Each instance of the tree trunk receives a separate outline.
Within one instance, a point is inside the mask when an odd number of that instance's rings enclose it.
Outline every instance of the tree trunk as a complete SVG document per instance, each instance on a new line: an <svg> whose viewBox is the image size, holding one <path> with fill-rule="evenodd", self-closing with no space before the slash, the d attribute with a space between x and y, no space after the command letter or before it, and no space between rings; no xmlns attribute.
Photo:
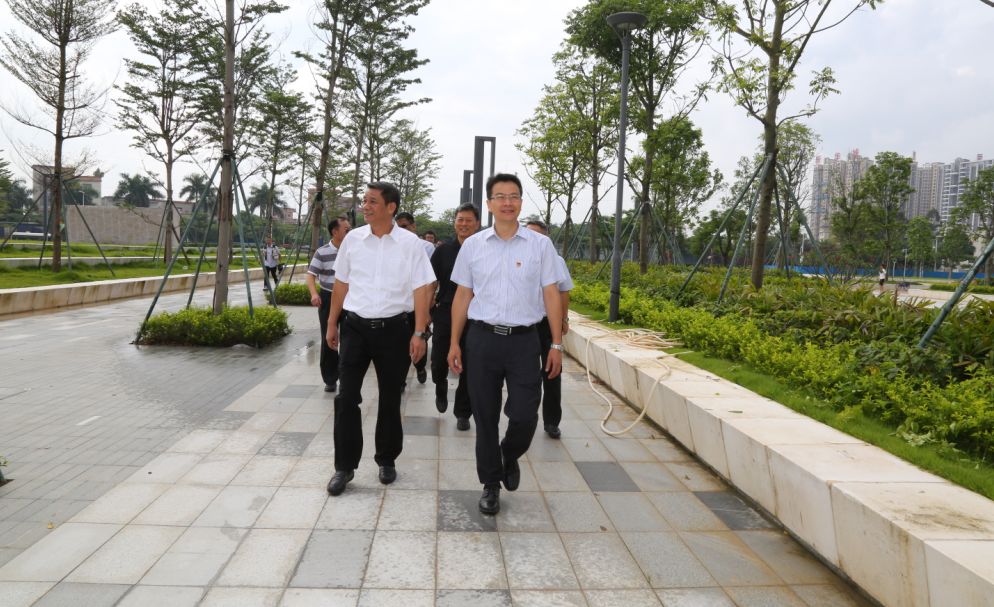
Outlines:
<svg viewBox="0 0 994 607"><path fill-rule="evenodd" d="M216 278L213 305L213 312L216 316L221 313L227 304L228 288L228 272L232 247L232 211L234 144L233 128L234 124L234 101L233 97L234 83L234 0L226 0L225 53L225 81L224 79L222 160L218 212L218 244L216 258Z"/></svg>
<svg viewBox="0 0 994 607"><path fill-rule="evenodd" d="M322 216L324 201L324 190L330 153L330 141L334 117L334 103L333 99L341 60L341 56L335 59L338 46L338 27L332 27L331 52L334 63L327 75L327 88L324 109L324 124L319 162L316 178L316 192L311 215L311 232L310 249L311 255L316 251L321 234Z"/></svg>
<svg viewBox="0 0 994 607"><path fill-rule="evenodd" d="M166 211L164 217L165 226L163 226L164 242L164 259L166 263L173 258L173 183L173 167L174 163L173 154L173 147L171 143L167 143L167 150L165 166L166 188Z"/></svg>
<svg viewBox="0 0 994 607"><path fill-rule="evenodd" d="M275 159L271 168L271 177L270 181L266 207L266 220L263 234L262 236L263 240L267 237L273 238L273 224L275 196L275 187L278 168Z"/></svg>
<svg viewBox="0 0 994 607"><path fill-rule="evenodd" d="M599 183L598 170L595 153L593 159L591 188L592 190L592 202L589 227L590 237L590 246L589 257L591 263L596 263L599 258L598 253L598 220Z"/></svg>
<svg viewBox="0 0 994 607"><path fill-rule="evenodd" d="M53 253L52 258L52 270L56 273L61 271L62 241L61 229L63 178L63 162L64 130L67 77L66 57L68 41L63 38L60 42L59 50L60 56L60 66L58 88L58 102L56 110L55 131L55 146L53 162L53 173L51 185L53 189L52 205L50 212Z"/></svg>
<svg viewBox="0 0 994 607"><path fill-rule="evenodd" d="M646 274L648 266L649 236L652 219L652 206L650 202L651 188L651 178L654 161L654 152L650 147L645 150L645 170L641 195L641 218L638 219L640 224L639 245L639 266L641 274ZM651 133L654 125L654 111L649 111L647 117L646 134Z"/></svg>

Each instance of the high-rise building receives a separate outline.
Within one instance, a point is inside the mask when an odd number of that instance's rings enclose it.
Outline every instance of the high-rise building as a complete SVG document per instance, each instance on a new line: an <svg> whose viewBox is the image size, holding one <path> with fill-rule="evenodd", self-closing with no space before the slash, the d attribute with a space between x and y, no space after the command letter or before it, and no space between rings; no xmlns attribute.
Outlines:
<svg viewBox="0 0 994 607"><path fill-rule="evenodd" d="M945 164L938 162L922 163L912 162L910 184L915 189L910 195L904 210L905 217L910 220L915 217L927 216L931 210L939 211L943 190L943 183Z"/></svg>
<svg viewBox="0 0 994 607"><path fill-rule="evenodd" d="M951 163L944 165L944 173L942 194L939 209L941 219L943 223L948 222L951 210L959 205L961 197L965 191L967 182L976 179L980 170L994 166L994 159L984 160L983 155L978 153L976 160L972 161L962 158L957 158Z"/></svg>
<svg viewBox="0 0 994 607"><path fill-rule="evenodd" d="M844 161L838 152L832 159L816 158L813 174L811 201L807 218L814 238L821 240L828 238L830 234L832 212L835 207L834 200L844 192L850 192L854 184L872 164L872 160L861 156L857 148L848 153Z"/></svg>

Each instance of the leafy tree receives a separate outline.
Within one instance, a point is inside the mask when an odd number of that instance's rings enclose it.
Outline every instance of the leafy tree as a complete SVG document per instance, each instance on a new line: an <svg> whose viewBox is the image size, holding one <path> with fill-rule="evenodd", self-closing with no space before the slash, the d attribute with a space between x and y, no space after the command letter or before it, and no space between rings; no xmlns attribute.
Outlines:
<svg viewBox="0 0 994 607"><path fill-rule="evenodd" d="M267 182L257 186L251 186L248 195L247 199L244 203L244 211L250 214L258 213L258 215L264 219L260 229L266 230L264 234L272 234L272 217L283 219L287 206L280 192L272 190Z"/></svg>
<svg viewBox="0 0 994 607"><path fill-rule="evenodd" d="M176 162L193 154L203 140L195 130L202 118L195 101L193 84L195 77L190 51L193 31L182 9L189 0L166 0L156 14L136 2L118 14L118 21L124 27L135 46L139 57L124 59L129 81L118 89L123 93L117 101L120 124L133 132L133 147L140 149L162 163L164 169L166 207L164 225L172 226L174 192L173 173ZM173 241L171 229L166 231L164 259L171 259Z"/></svg>
<svg viewBox="0 0 994 607"><path fill-rule="evenodd" d="M903 241L907 222L901 210L906 207L909 195L914 192L914 188L910 186L911 158L901 156L893 152L882 152L876 155L874 164L870 166L855 186L856 197L866 204L872 237L870 241L874 251L885 266L890 267L895 253L900 247Z"/></svg>
<svg viewBox="0 0 994 607"><path fill-rule="evenodd" d="M354 62L350 71L345 107L348 117L348 132L354 135L351 162L354 168L352 191L353 201L358 200L360 177L363 173L363 165L367 165L369 178L379 178L385 129L392 117L405 108L428 102L427 98L406 101L400 96L412 85L420 83L420 79L413 77L412 72L427 63L428 59L419 59L417 50L404 47L414 28L407 21L413 17L427 4L429 0L384 0L368 3L364 16L364 20L351 39Z"/></svg>
<svg viewBox="0 0 994 607"><path fill-rule="evenodd" d="M193 173L183 178L183 186L178 194L184 200L196 202L207 192L206 203L209 204L217 197L217 188L209 184L207 180L207 176L202 173Z"/></svg>
<svg viewBox="0 0 994 607"><path fill-rule="evenodd" d="M263 216L266 221L264 234L271 234L277 187L287 180L283 177L294 168L301 152L315 140L310 130L311 107L302 94L287 90L288 86L296 77L296 72L288 67L276 70L267 80L261 95L254 102L254 111L249 123L252 133L251 150L260 161L262 170L268 182L267 191L269 199L263 209Z"/></svg>
<svg viewBox="0 0 994 607"><path fill-rule="evenodd" d="M778 221L787 238L781 240L781 248L785 253L782 257L785 268L790 262L790 249L793 242L800 242L800 218L803 210L794 204L807 199L809 186L810 166L821 139L811 128L797 120L788 120L780 125L778 133L779 150L777 157L777 166L780 170L776 184L775 209Z"/></svg>
<svg viewBox="0 0 994 607"><path fill-rule="evenodd" d="M68 196L66 204L87 206L95 204L95 200L99 198L99 193L88 183L84 184L77 179L73 179L65 182L65 192Z"/></svg>
<svg viewBox="0 0 994 607"><path fill-rule="evenodd" d="M32 206L33 201L31 193L25 186L23 180L16 179L12 179L6 191L6 211L0 214L0 220L13 222L20 221L26 209ZM25 218L29 221L40 221L41 218L37 208ZM3 202L0 202L0 206L3 206Z"/></svg>
<svg viewBox="0 0 994 607"><path fill-rule="evenodd" d="M385 177L394 183L400 189L402 209L418 216L424 215L428 211L430 199L434 191L434 183L440 169L440 161L442 157L437 151L430 129L420 130L409 120L404 119L394 122L386 139L388 144L384 168Z"/></svg>
<svg viewBox="0 0 994 607"><path fill-rule="evenodd" d="M951 213L951 220L970 226L969 234L976 240L982 241L984 245L994 240L994 167L989 167L979 171L976 178L967 182L966 186L959 205ZM994 270L994 261L988 256L984 271L987 283L991 284L993 279L992 274Z"/></svg>
<svg viewBox="0 0 994 607"><path fill-rule="evenodd" d="M727 222L712 246L707 263L714 264L726 265L730 262L736 240L746 220L747 212L741 208L737 208ZM699 221L688 240L688 246L692 254L697 258L701 255L708 242L710 242L728 211L727 207L719 210L711 209L705 218Z"/></svg>
<svg viewBox="0 0 994 607"><path fill-rule="evenodd" d="M645 155L636 156L631 162L630 179L649 182L651 189L652 208L672 246L669 252L660 250L661 258L670 258L673 263L679 262L673 256L678 255L678 243L683 239L683 228L698 212L702 203L710 198L721 186L723 178L719 170L711 168L710 158L704 147L702 132L685 116L675 116L660 123L644 142L643 148L647 153L651 151L656 160L652 165L653 173L646 181L644 173L648 165Z"/></svg>
<svg viewBox="0 0 994 607"><path fill-rule="evenodd" d="M148 176L138 174L132 175L125 173L121 173L121 179L114 193L114 198L121 201L130 206L148 208L152 198L162 198L162 193L158 188L156 183L151 180Z"/></svg>
<svg viewBox="0 0 994 607"><path fill-rule="evenodd" d="M637 132L647 135L655 132L664 100L670 99L676 107L675 115L687 115L704 94L706 86L687 87L690 92L683 96L676 96L673 92L677 82L705 43L705 37L702 19L704 0L674 0L663 2L656 0L600 0L590 2L572 13L567 19L567 30L570 42L591 52L618 67L621 63L621 48L617 36L604 20L608 15L623 11L638 11L647 17L647 26L632 33L632 48L630 56L630 87L634 102L632 125ZM651 223L651 177L654 173L655 151L647 148L644 156L645 167L636 193L643 213L640 223L640 271L647 272L649 231Z"/></svg>
<svg viewBox="0 0 994 607"><path fill-rule="evenodd" d="M551 118L545 112L537 112L535 116L523 123L517 134L524 137L524 141L516 143L515 147L524 155L524 167L529 176L538 186L543 197L544 213L538 219L550 225L553 206L560 198L556 175L557 165L560 160L559 151L553 138L546 136Z"/></svg>
<svg viewBox="0 0 994 607"><path fill-rule="evenodd" d="M923 265L933 257L933 246L936 228L928 218L920 216L909 220L906 234L908 259L917 265L917 275L923 274Z"/></svg>
<svg viewBox="0 0 994 607"><path fill-rule="evenodd" d="M87 85L82 67L98 39L114 30L113 13L115 3L104 0L7 0L13 17L41 39L40 44L11 31L0 42L0 64L37 96L42 105L42 117L5 107L5 111L15 120L27 126L49 133L54 137L53 165L54 185L72 176L64 165L63 148L66 141L92 135L100 121L100 106L106 92ZM53 249L52 272L61 272L62 238L58 223L62 213L62 187L53 187L52 220Z"/></svg>
<svg viewBox="0 0 994 607"><path fill-rule="evenodd" d="M10 207L9 202L10 191L13 184L13 176L9 168L8 162L4 159L0 157L0 216L4 215Z"/></svg>
<svg viewBox="0 0 994 607"><path fill-rule="evenodd" d="M316 74L317 84L317 98L323 120L323 127L319 138L317 166L314 175L317 192L314 201L315 207L311 215L311 250L316 250L322 231L322 210L327 198L324 194L332 168L333 159L341 155L334 154L332 132L338 121L338 86L346 71L353 49L352 38L364 18L367 0L316 0L320 17L316 24L317 34L322 46L319 54L295 53L310 64ZM330 198L338 198L336 192Z"/></svg>
<svg viewBox="0 0 994 607"><path fill-rule="evenodd" d="M724 0L704 0L706 16L722 36L722 49L713 66L722 76L721 88L751 116L760 122L763 128L763 156L776 155L778 147L778 129L787 120L814 114L820 101L834 91L835 78L831 68L826 67L814 72L809 84L810 104L792 116L781 118L778 113L788 93L795 85L798 65L813 36L839 24L863 6L875 7L881 0L845 0L853 8L833 23L822 22L833 0L775 0L771 2L741 1L740 12L735 3ZM752 265L752 283L756 289L762 288L766 247L776 175L770 170L762 179Z"/></svg>
<svg viewBox="0 0 994 607"><path fill-rule="evenodd" d="M834 209L831 216L830 231L836 251L835 264L847 276L854 276L858 269L872 265L874 254L872 241L874 234L870 212L867 203L858 197L855 186L848 188L839 175L836 188L837 195L832 201Z"/></svg>
<svg viewBox="0 0 994 607"><path fill-rule="evenodd" d="M975 250L967 230L963 225L953 222L949 222L943 226L938 247L938 256L948 265L948 274L950 278L956 266L962 262L973 258Z"/></svg>

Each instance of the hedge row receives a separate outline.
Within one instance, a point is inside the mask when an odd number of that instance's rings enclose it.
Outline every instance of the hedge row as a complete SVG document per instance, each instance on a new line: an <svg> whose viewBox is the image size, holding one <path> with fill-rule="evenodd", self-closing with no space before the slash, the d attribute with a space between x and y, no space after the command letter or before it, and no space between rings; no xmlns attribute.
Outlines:
<svg viewBox="0 0 994 607"><path fill-rule="evenodd" d="M311 305L311 298L309 290L305 283L284 283L278 285L275 291L276 303L280 305L301 305L299 306Z"/></svg>
<svg viewBox="0 0 994 607"><path fill-rule="evenodd" d="M969 293L986 294L994 294L994 286L973 282L968 289ZM931 290L947 291L950 292L955 291L958 287L960 283L935 283L930 286Z"/></svg>
<svg viewBox="0 0 994 607"><path fill-rule="evenodd" d="M190 308L174 313L164 312L149 319L136 341L141 344L154 344L225 347L240 344L262 347L270 344L291 332L286 313L277 308L268 306L256 306L251 317L247 307L227 307L218 315L214 315L211 308Z"/></svg>
<svg viewBox="0 0 994 607"><path fill-rule="evenodd" d="M720 315L698 307L683 307L640 289L623 287L619 309L622 322L661 331L669 336L679 338L687 346L711 356L748 363L760 371L806 390L839 410L858 409L868 415L897 426L898 433L918 441L943 443L986 460L994 451L994 374L987 366L972 364L966 379L944 385L910 371L908 363L890 355L885 347L849 342L820 344L797 341L789 335L771 334L752 318L736 313ZM609 299L608 287L602 283L580 282L571 294L572 300L606 312Z"/></svg>

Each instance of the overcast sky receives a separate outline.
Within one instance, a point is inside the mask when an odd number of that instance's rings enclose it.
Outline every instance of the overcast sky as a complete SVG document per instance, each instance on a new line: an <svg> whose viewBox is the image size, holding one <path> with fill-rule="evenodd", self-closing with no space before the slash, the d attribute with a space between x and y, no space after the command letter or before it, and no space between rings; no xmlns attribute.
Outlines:
<svg viewBox="0 0 994 607"><path fill-rule="evenodd" d="M864 156L887 150L909 155L916 151L919 161L949 161L958 156L994 155L994 62L990 61L989 37L994 30L994 10L975 0L888 0L877 11L863 10L839 27L815 37L807 52L789 108L805 103L807 74L825 65L833 66L841 93L827 99L809 123L822 139L820 154L828 156L858 148ZM515 145L515 131L531 115L545 85L552 81L551 57L563 39L563 20L582 0L433 0L412 23L417 30L410 42L430 63L418 72L424 83L410 88L410 95L431 97L433 102L405 113L422 128L431 128L443 159L433 204L438 212L457 204L463 169L471 169L474 135L497 137L497 167L525 177L526 199L541 200L539 190L528 180ZM757 146L761 126L719 93L713 93L692 117L703 132L709 154L728 179L739 157L752 152ZM102 195L111 195L121 172L161 171L158 165L130 146L130 134L113 130L109 119L101 135L70 145L70 156L85 145L106 174ZM312 0L289 0L290 9L266 22L284 56L314 47ZM133 50L126 36L120 31L99 43L87 71L95 82L123 84L122 58ZM26 144L50 150L51 136L16 125L6 114L0 114L0 152L26 177L26 164L12 151ZM30 107L35 101L27 91L0 69L0 101L9 106ZM5 33L12 25L6 2L0 2L0 31ZM303 70L297 85L304 90L311 85L309 74ZM523 214L535 213L539 208L529 200ZM835 0L839 8L851 6L853 0ZM578 204L578 221L590 203ZM178 170L181 176L196 169L186 165ZM705 73L708 57L702 57L699 73Z"/></svg>

